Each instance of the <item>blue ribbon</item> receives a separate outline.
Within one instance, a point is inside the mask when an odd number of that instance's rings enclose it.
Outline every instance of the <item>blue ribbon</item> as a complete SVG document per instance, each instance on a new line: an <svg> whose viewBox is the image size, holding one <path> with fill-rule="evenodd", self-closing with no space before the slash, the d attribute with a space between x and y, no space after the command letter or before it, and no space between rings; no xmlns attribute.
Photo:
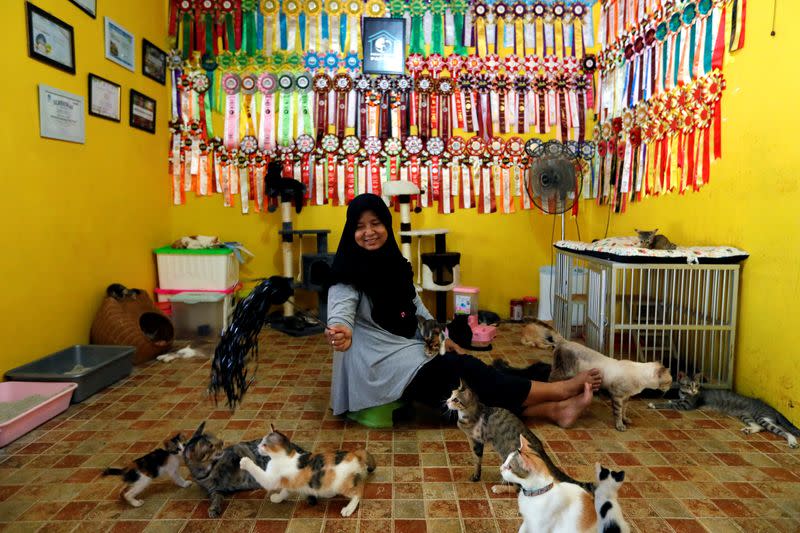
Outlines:
<svg viewBox="0 0 800 533"><path fill-rule="evenodd" d="M322 27L321 36L321 40L326 40L329 38L328 17L327 13L323 9L321 17L321 29Z"/></svg>
<svg viewBox="0 0 800 533"><path fill-rule="evenodd" d="M299 16L298 21L300 27L300 31L301 49L306 49L306 17L304 12L301 12Z"/></svg>
<svg viewBox="0 0 800 533"><path fill-rule="evenodd" d="M258 10L256 20L257 24L256 31L256 47L259 51L263 49L264 27L264 21L263 14Z"/></svg>
<svg viewBox="0 0 800 533"><path fill-rule="evenodd" d="M343 51L344 51L347 35L347 15L343 14L340 17L339 25L340 35L340 45Z"/></svg>
<svg viewBox="0 0 800 533"><path fill-rule="evenodd" d="M280 36L280 47L284 50L288 49L288 42L286 17L284 13L281 12L279 16Z"/></svg>
<svg viewBox="0 0 800 533"><path fill-rule="evenodd" d="M704 73L705 74L711 71L712 67L713 45L713 17L709 16L706 22L706 29L704 51L704 59L703 63Z"/></svg>

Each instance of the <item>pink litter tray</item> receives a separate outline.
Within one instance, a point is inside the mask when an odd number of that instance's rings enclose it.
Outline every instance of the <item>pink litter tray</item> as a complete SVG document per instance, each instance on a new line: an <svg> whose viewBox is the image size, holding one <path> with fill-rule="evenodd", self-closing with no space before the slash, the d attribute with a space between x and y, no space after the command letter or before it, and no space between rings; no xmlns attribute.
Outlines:
<svg viewBox="0 0 800 533"><path fill-rule="evenodd" d="M488 346L496 336L497 332L497 327L478 323L478 319L477 315L469 315L468 322L473 333L472 344L478 346Z"/></svg>
<svg viewBox="0 0 800 533"><path fill-rule="evenodd" d="M0 423L0 448L5 446L47 421L66 410L69 406L72 395L78 384L69 382L38 382L11 381L0 383L0 403L18 401L33 395L45 396L45 400L10 420Z"/></svg>

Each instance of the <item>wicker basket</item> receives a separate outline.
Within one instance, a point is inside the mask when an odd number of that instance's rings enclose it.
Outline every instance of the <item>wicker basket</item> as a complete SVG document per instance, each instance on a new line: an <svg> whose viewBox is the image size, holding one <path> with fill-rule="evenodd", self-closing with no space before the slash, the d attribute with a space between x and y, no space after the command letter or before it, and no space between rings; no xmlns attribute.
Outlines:
<svg viewBox="0 0 800 533"><path fill-rule="evenodd" d="M135 346L136 350L133 359L134 365L148 361L169 350L174 338L174 329L170 320L155 307L152 301L145 292L139 291L138 296L119 299L108 297L104 299L91 327L90 339L94 344Z"/></svg>

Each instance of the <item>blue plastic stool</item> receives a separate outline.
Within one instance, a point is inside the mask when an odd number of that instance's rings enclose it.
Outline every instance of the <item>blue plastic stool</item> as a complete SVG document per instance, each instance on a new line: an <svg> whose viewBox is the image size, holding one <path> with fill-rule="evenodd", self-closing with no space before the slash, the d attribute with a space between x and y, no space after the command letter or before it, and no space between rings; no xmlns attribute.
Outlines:
<svg viewBox="0 0 800 533"><path fill-rule="evenodd" d="M372 407L356 411L351 411L346 414L347 418L367 427L374 428L388 428L393 427L393 412L404 405L402 402L394 401L387 404Z"/></svg>

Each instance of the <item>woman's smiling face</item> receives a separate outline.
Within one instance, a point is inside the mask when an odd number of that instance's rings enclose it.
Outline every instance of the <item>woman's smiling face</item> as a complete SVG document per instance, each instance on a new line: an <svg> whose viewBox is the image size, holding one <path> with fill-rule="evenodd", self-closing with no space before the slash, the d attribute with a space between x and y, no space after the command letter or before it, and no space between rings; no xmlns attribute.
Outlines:
<svg viewBox="0 0 800 533"><path fill-rule="evenodd" d="M355 241L361 247L367 250L372 251L380 249L385 243L388 237L388 230L385 226L373 211L368 210L363 212L358 221L355 233Z"/></svg>

